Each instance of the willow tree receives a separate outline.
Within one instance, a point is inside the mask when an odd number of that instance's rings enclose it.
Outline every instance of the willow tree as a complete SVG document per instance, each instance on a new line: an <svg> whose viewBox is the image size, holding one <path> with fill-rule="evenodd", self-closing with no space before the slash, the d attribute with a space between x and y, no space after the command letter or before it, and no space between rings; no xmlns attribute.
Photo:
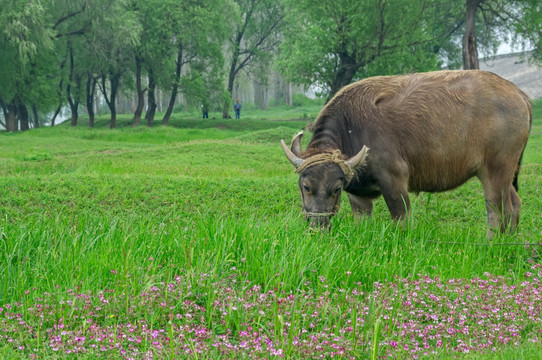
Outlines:
<svg viewBox="0 0 542 360"><path fill-rule="evenodd" d="M54 33L55 52L57 56L58 73L56 86L57 106L52 122L54 125L54 120L67 100L71 111L71 125L75 126L78 120L79 104L84 96L83 79L87 76L84 63L88 56L82 46L85 36L90 30L93 20L103 16L103 13L96 12L97 5L104 0L58 0L48 2L47 15L48 20Z"/></svg>
<svg viewBox="0 0 542 360"><path fill-rule="evenodd" d="M101 7L103 17L94 19L90 30L86 35L86 53L90 60L87 66L97 73L99 79L97 83L110 110L110 128L116 128L116 100L122 85L122 80L128 76L134 56L133 55L138 44L141 27L129 5L126 1L117 1L103 0L98 3Z"/></svg>
<svg viewBox="0 0 542 360"><path fill-rule="evenodd" d="M0 69L0 95L3 111L5 115L5 126L7 131L18 131L17 114L21 116L21 126L23 130L28 129L28 114L27 103L32 101L33 90L44 77L37 73L39 69L36 63L38 59L52 49L52 30L45 20L45 8L39 0L11 0L3 3L0 9L0 22L2 26L0 33L0 60L1 64Z"/></svg>

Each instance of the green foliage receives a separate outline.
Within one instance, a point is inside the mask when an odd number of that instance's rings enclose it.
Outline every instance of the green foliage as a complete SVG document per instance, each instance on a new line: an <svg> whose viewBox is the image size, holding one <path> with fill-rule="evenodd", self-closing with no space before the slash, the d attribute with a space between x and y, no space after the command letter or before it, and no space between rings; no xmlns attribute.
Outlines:
<svg viewBox="0 0 542 360"><path fill-rule="evenodd" d="M222 45L229 30L229 23L223 20L230 12L227 1L221 0L189 1L179 7L178 1L170 0L154 0L150 1L136 1L136 13L143 28L141 43L139 50L147 68L151 67L159 85L168 90L175 84L180 84L182 92L192 103L201 105L202 101L211 98L222 89L223 73L223 64ZM176 78L176 67L179 61L181 66L187 66L180 78Z"/></svg>
<svg viewBox="0 0 542 360"><path fill-rule="evenodd" d="M297 107L304 106L318 105L323 106L324 102L322 98L311 99L303 94L294 94L292 97L292 105Z"/></svg>
<svg viewBox="0 0 542 360"><path fill-rule="evenodd" d="M228 59L227 64L228 70L226 91L223 95L223 116L228 115L233 95L234 83L242 70L263 82L267 80L267 71L280 41L280 34L283 23L284 11L281 1L267 0L254 1L248 0L236 0L231 3L235 5L230 19L233 30L229 36Z"/></svg>
<svg viewBox="0 0 542 360"><path fill-rule="evenodd" d="M48 114L68 102L84 104L86 79L92 81L105 76L109 82L101 82L102 90L108 95L114 87L129 97L135 87L136 62L142 65L141 79L152 79L167 96L172 92L180 93L190 109L200 109L202 105L213 110L222 108L225 116L231 107L231 96L237 82L255 79L264 86L271 70L280 69L280 74L299 84L314 85L328 96L352 81L376 74L393 74L437 69L444 64L452 68L460 66L461 54L459 45L464 27L465 2L461 0L387 1L358 1L258 0L185 0L180 5L178 0L61 0L49 1L27 0L5 0L0 8L0 64L0 96L5 104L36 106L41 114ZM479 43L483 54L491 53L510 30L516 42L535 49L534 56L539 58L541 13L539 0L483 0L480 5L477 17ZM262 97L257 100L259 106L263 106Z"/></svg>
<svg viewBox="0 0 542 360"><path fill-rule="evenodd" d="M2 10L0 10L0 22L4 25L0 34L0 44L2 44L3 51L10 47L16 50L14 56L18 57L19 61L23 64L30 62L39 51L41 47L47 48L51 46L51 41L52 31L45 26L44 19L45 10L40 1L34 1L11 0L2 6Z"/></svg>
<svg viewBox="0 0 542 360"><path fill-rule="evenodd" d="M524 0L527 5L525 9L524 20L520 22L514 23L515 31L515 40L528 48L532 49L534 54L533 57L540 65L542 62L542 6L538 0Z"/></svg>
<svg viewBox="0 0 542 360"><path fill-rule="evenodd" d="M24 101L26 103L42 100L50 90L47 74L56 72L50 66L49 62L52 46L51 40L53 33L44 19L46 10L40 1L29 1L11 0L3 4L0 10L0 21L3 25L0 31L0 61L2 65L0 69L0 95L7 103Z"/></svg>
<svg viewBox="0 0 542 360"><path fill-rule="evenodd" d="M306 85L317 85L330 96L337 92L341 87L357 79L384 74L398 74L439 69L443 64L454 69L462 66L461 46L462 38L465 31L465 0L444 1L440 0L418 1L343 1L339 3L332 1L322 1L315 3L311 1L282 0L287 8L285 38L281 45L278 66L293 82ZM477 14L477 42L481 54L489 55L495 52L501 42L507 38L509 31L517 35L516 40L536 48L540 47L540 6L536 0L517 0L513 1L485 0L480 2Z"/></svg>
<svg viewBox="0 0 542 360"><path fill-rule="evenodd" d="M135 47L139 44L142 27L133 12L129 11L123 0L118 2L104 2L101 9L105 16L93 19L91 29L87 35L86 49L85 54L92 56L90 68L92 68L96 74L109 74L116 73L123 74L127 72L134 57Z"/></svg>
<svg viewBox="0 0 542 360"><path fill-rule="evenodd" d="M431 45L431 35L424 28L433 29L433 13L427 10L423 2L390 1L376 4L371 1L343 1L339 3L333 1L315 2L297 1L285 1L286 6L291 9L286 17L288 25L281 48L279 66L294 82L305 84L317 84L327 92L333 94L340 88L356 78L379 74L392 74L437 69L437 57Z"/></svg>

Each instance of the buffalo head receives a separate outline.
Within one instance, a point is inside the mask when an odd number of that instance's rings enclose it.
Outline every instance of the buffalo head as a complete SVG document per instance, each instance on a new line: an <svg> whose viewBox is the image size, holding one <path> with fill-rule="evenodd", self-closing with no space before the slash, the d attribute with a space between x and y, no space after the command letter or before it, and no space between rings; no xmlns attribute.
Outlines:
<svg viewBox="0 0 542 360"><path fill-rule="evenodd" d="M346 188L355 176L358 169L364 165L369 150L365 145L358 154L345 160L343 154L338 150L324 151L302 159L300 141L304 133L300 132L294 138L289 149L282 139L281 144L288 159L295 167L300 176L298 182L302 197L305 219L310 222L311 227L329 228L331 217L337 213L339 209L342 190Z"/></svg>

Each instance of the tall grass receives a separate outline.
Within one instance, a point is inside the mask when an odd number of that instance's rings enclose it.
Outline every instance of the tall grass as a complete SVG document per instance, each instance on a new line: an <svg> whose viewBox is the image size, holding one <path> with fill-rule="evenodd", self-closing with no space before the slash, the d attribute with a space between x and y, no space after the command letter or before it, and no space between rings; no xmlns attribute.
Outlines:
<svg viewBox="0 0 542 360"><path fill-rule="evenodd" d="M534 124L520 174L520 196L524 199L520 229L516 235L500 235L490 243L485 238L485 209L482 188L475 180L450 193L412 196L412 221L404 226L392 222L383 200L377 201L372 219L354 220L346 199L329 232L311 232L302 218L296 177L281 151L278 139L288 139L307 124L305 119L292 121L242 120L206 120L174 118L171 127L105 129L56 127L18 134L0 135L0 304L36 304L47 294L54 294L57 318L69 319L71 310L64 305L71 290L81 294L96 294L105 290L124 295L124 305L116 307L115 318L120 324L123 317L173 332L179 330L169 326L164 313L148 308L137 316L130 310L141 296L160 284L169 284L181 275L208 313L203 323L216 334L244 330L248 321L258 321L251 314L217 310L221 295L212 291L222 285L240 294L256 285L275 294L313 294L315 299L330 296L345 305L352 290L370 293L384 284L408 278L411 282L426 276L447 280L494 276L506 277L509 285L521 284L534 264L540 263L540 246L521 246L516 243L540 243L542 233L542 127L541 104L537 102ZM385 355L392 326L376 313L357 325L358 314L341 307L319 326L321 330L353 325L366 341L357 345L358 337L353 335L351 353L360 356ZM296 358L294 331L310 326L303 316L285 318L277 301L269 310L275 317L258 320L280 345L286 355ZM46 336L41 343L29 339L22 356L34 353L52 357ZM313 298L305 297L305 302L291 304L294 315L311 306ZM11 356L13 348L0 336L0 355ZM113 321L105 317L97 322L103 327ZM72 324L85 328L72 314Z"/></svg>

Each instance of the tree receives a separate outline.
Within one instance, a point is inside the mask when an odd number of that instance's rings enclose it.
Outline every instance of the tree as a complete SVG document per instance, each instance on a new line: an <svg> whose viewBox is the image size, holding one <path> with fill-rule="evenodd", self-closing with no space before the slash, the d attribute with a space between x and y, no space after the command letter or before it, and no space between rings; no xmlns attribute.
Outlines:
<svg viewBox="0 0 542 360"><path fill-rule="evenodd" d="M532 49L532 56L538 63L542 64L542 3L538 0L526 0L526 8L524 9L522 21L516 22L514 24L515 41L523 44L523 46Z"/></svg>
<svg viewBox="0 0 542 360"><path fill-rule="evenodd" d="M69 80L66 91L67 95L67 99L72 113L71 117L70 126L77 126L79 105L82 94L82 82L83 74L80 70L76 69L73 43L68 40L68 45L69 69Z"/></svg>
<svg viewBox="0 0 542 360"><path fill-rule="evenodd" d="M496 50L498 45L502 39L502 35L509 32L515 34L521 34L525 40L530 39L535 39L537 31L536 26L540 24L540 17L537 22L537 17L540 12L540 2L535 0L465 0L465 30L462 43L463 65L463 69L479 69L478 52L478 40L483 34L485 48ZM477 24L483 29L483 33L477 32Z"/></svg>
<svg viewBox="0 0 542 360"><path fill-rule="evenodd" d="M0 95L5 113L5 125L7 131L18 131L17 114L22 118L22 130L28 129L28 114L25 103L31 101L32 89L43 80L43 76L37 76L36 72L38 68L36 61L39 55L45 53L52 48L52 32L45 21L45 10L40 1L36 0L11 0L5 2L0 9L0 21L3 25L0 31L0 60L2 64L0 68L0 73L2 80L0 84Z"/></svg>
<svg viewBox="0 0 542 360"><path fill-rule="evenodd" d="M99 0L66 0L49 2L48 13L49 21L52 25L52 29L54 33L56 51L58 55L59 73L57 96L58 96L58 105L52 123L52 124L67 99L71 112L71 126L75 126L78 120L79 104L84 92L82 85L83 78L85 77L85 70L81 68L83 60L85 57L82 47L82 36L89 32L93 19L99 15L88 9L93 9Z"/></svg>
<svg viewBox="0 0 542 360"><path fill-rule="evenodd" d="M104 49L103 45L91 42L100 38L96 33L100 31L105 19L122 6L125 0L116 2L112 0L57 0L49 2L48 14L50 18L50 22L55 33L55 46L58 58L59 75L57 79L56 94L59 101L53 117L51 125L53 125L58 114L67 101L71 111L71 119L70 123L73 127L77 124L80 104L84 98L89 118L90 127L94 127L94 113L93 109L94 93L103 63L100 51ZM115 29L107 28L113 32Z"/></svg>
<svg viewBox="0 0 542 360"><path fill-rule="evenodd" d="M227 24L225 18L231 9L231 2L222 0L192 0L183 2L180 6L167 7L169 15L166 26L170 29L170 36L171 52L174 56L172 76L169 80L170 99L162 121L162 126L167 124L172 113L176 98L180 90L187 92L186 86L190 84L199 84L189 80L194 76L199 77L203 73L195 74L196 68L203 66L209 74L217 74L215 70L223 65L223 60L221 49Z"/></svg>
<svg viewBox="0 0 542 360"><path fill-rule="evenodd" d="M479 69L478 53L476 41L476 12L478 7L484 0L466 0L465 23L465 30L462 43L463 65L463 69Z"/></svg>
<svg viewBox="0 0 542 360"><path fill-rule="evenodd" d="M177 97L180 93L193 95L202 93L189 87L202 85L206 77L213 76L219 80L223 77L213 69L222 68L223 60L221 49L228 25L225 19L231 6L229 0L193 0L180 3L175 0L134 0L132 4L139 21L142 25L141 40L135 53L135 79L138 104L133 121L135 127L139 122L139 111L143 106L144 91L147 91L148 108L145 118L149 126L153 126L156 109L155 92L158 86L169 92L169 100L162 122L165 126L170 119ZM148 86L144 90L141 78L145 70L148 78ZM196 68L200 70L202 66L206 67L198 76ZM201 81L192 81L201 77Z"/></svg>
<svg viewBox="0 0 542 360"><path fill-rule="evenodd" d="M88 115L89 119L89 126L93 128L95 122L94 103L94 99L97 82L99 78L95 76L91 69L88 69L86 77L85 94L86 96L85 101Z"/></svg>
<svg viewBox="0 0 542 360"><path fill-rule="evenodd" d="M162 29L162 16L166 10L163 6L164 2L155 0L134 0L131 5L138 21L141 25L142 30L140 36L140 41L135 51L135 84L137 100L137 104L132 123L134 127L139 125L144 107L144 99L145 91L148 91L149 98L148 103L147 118L149 127L153 124L156 107L154 96L156 85L153 69L155 66L160 68L159 62L165 57L165 50L167 42L160 35ZM143 87L143 68L147 66L147 70L149 81L149 85L145 90Z"/></svg>
<svg viewBox="0 0 542 360"><path fill-rule="evenodd" d="M18 118L23 131L32 125L39 126L38 113L47 113L56 106L50 125L54 125L57 116L67 100L72 110L72 125L76 125L80 98L83 92L81 84L84 72L79 65L85 57L81 50L81 35L87 33L93 20L101 15L93 9L101 8L97 4L112 2L112 0L66 0L62 1L10 0L0 10L0 21L7 24L5 31L0 34L0 46L6 50L1 53L7 58L2 63L7 75L2 77L6 84L0 93L10 98L5 107L10 109L9 127L16 131ZM29 122L29 108L32 112L33 122Z"/></svg>
<svg viewBox="0 0 542 360"><path fill-rule="evenodd" d="M390 74L437 69L438 58L434 48L439 39L435 38L435 27L439 20L434 18L437 8L432 0L420 1L382 0L351 0L338 2L329 0L314 1L308 0L283 0L290 9L287 19L288 25L284 33L285 38L280 48L279 68L294 82L306 85L314 84L320 87L329 99L341 88L357 78L383 73Z"/></svg>
<svg viewBox="0 0 542 360"><path fill-rule="evenodd" d="M101 12L104 16L93 19L91 30L86 35L87 55L91 61L90 67L97 75L97 83L111 112L110 128L116 128L116 102L119 90L122 84L121 80L131 67L136 48L139 42L141 27L134 14L124 1L112 1L103 0ZM91 80L87 77L87 83L93 84Z"/></svg>
<svg viewBox="0 0 542 360"><path fill-rule="evenodd" d="M223 108L223 117L227 118L230 105L231 104L234 82L241 70L246 70L256 62L269 61L278 46L280 40L279 36L284 17L284 13L282 5L280 1L270 0L236 0L240 13L239 20L235 22L234 29L229 41L229 67L227 87L228 95Z"/></svg>

